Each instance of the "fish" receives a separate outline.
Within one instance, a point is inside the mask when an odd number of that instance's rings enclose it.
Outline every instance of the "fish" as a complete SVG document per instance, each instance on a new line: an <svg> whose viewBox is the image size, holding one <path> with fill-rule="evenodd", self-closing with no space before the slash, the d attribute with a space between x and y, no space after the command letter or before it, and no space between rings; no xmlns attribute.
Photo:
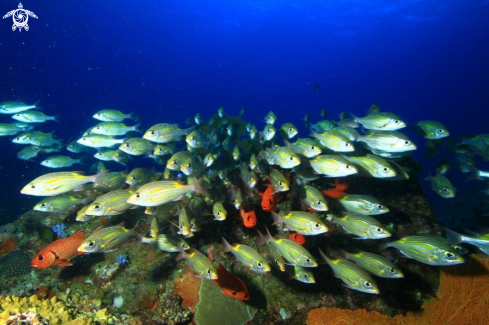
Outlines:
<svg viewBox="0 0 489 325"><path fill-rule="evenodd" d="M348 261L341 259L331 260L323 253L321 249L318 249L321 257L332 269L335 275L343 281L346 287L355 290L371 294L379 294L379 290L377 284L370 276L367 272L360 267Z"/></svg>
<svg viewBox="0 0 489 325"><path fill-rule="evenodd" d="M189 185L185 185L178 182L170 181L156 181L145 184L139 188L128 198L127 202L139 206L156 206L178 200L187 193L192 192L196 192L204 195L208 195L206 190L202 187L203 177Z"/></svg>
<svg viewBox="0 0 489 325"><path fill-rule="evenodd" d="M277 118L273 112L274 111L270 111L265 117L264 119L267 124L274 125L274 124L277 119Z"/></svg>
<svg viewBox="0 0 489 325"><path fill-rule="evenodd" d="M273 139L276 133L276 131L275 127L271 124L267 124L262 132L263 139L266 141L269 141ZM249 132L251 133L251 131ZM251 134L250 135L251 138Z"/></svg>
<svg viewBox="0 0 489 325"><path fill-rule="evenodd" d="M117 215L121 214L127 210L136 207L126 201L134 192L130 190L115 190L97 197L89 206L86 210L85 214L97 216Z"/></svg>
<svg viewBox="0 0 489 325"><path fill-rule="evenodd" d="M302 202L309 208L315 211L328 211L328 206L327 202L321 192L314 187L307 185L305 185L301 193Z"/></svg>
<svg viewBox="0 0 489 325"><path fill-rule="evenodd" d="M395 131L386 131L382 132L372 132L364 136L360 136L357 140L358 141L366 143L369 148L371 149L389 153L401 153L416 150L416 145L405 135L399 132Z"/></svg>
<svg viewBox="0 0 489 325"><path fill-rule="evenodd" d="M293 241L302 246L304 246L306 239L304 235L296 232L294 231L289 231L289 239Z"/></svg>
<svg viewBox="0 0 489 325"><path fill-rule="evenodd" d="M228 271L219 263L217 270L217 274L218 278L212 281L220 288L222 293L237 300L243 301L247 301L250 299L250 295L248 289L244 283L240 278Z"/></svg>
<svg viewBox="0 0 489 325"><path fill-rule="evenodd" d="M148 154L152 153L154 150L155 145L149 141L144 139L138 138L131 138L126 140L119 146L119 150L131 155L136 155L136 156Z"/></svg>
<svg viewBox="0 0 489 325"><path fill-rule="evenodd" d="M311 136L319 140L322 145L331 150L335 152L351 152L355 150L355 149L351 141L345 136L343 134L331 131L327 131L323 133L319 133L312 131Z"/></svg>
<svg viewBox="0 0 489 325"><path fill-rule="evenodd" d="M282 168L286 169L290 169L294 167L300 165L301 161L300 157L291 149L286 147L278 147L275 151L271 152L268 161L269 165L278 165Z"/></svg>
<svg viewBox="0 0 489 325"><path fill-rule="evenodd" d="M455 188L447 177L441 174L438 174L434 176L429 175L427 178L424 179L431 181L432 190L434 191L443 198L451 198L455 197L456 193L456 188Z"/></svg>
<svg viewBox="0 0 489 325"><path fill-rule="evenodd" d="M40 164L43 166L51 168L60 168L69 167L75 164L83 164L83 157L78 159L74 159L68 156L63 156L59 155L61 156L51 156L43 160Z"/></svg>
<svg viewBox="0 0 489 325"><path fill-rule="evenodd" d="M151 180L151 171L146 168L135 168L128 174L126 178L125 183L131 186L135 186L138 187L143 185L147 183Z"/></svg>
<svg viewBox="0 0 489 325"><path fill-rule="evenodd" d="M91 131L94 134L104 135L111 136L120 136L124 135L129 132L135 132L142 133L140 128L142 124L137 124L133 126L128 126L122 123L118 122L101 122L92 128Z"/></svg>
<svg viewBox="0 0 489 325"><path fill-rule="evenodd" d="M273 186L269 186L263 193L257 193L262 196L261 206L264 211L270 212L275 210L281 198L279 194L275 192L275 190Z"/></svg>
<svg viewBox="0 0 489 325"><path fill-rule="evenodd" d="M348 214L343 217L339 217L333 216L331 221L335 223L340 225L347 233L355 235L360 237L357 239L380 239L390 237L391 233L379 222L375 219L371 217L366 215L354 214Z"/></svg>
<svg viewBox="0 0 489 325"><path fill-rule="evenodd" d="M30 265L31 267L39 269L44 269L59 265L60 266L70 266L73 264L67 260L75 256L79 255L77 249L84 240L85 238L83 230L81 230L69 237L59 239L54 241L45 247L31 260Z"/></svg>
<svg viewBox="0 0 489 325"><path fill-rule="evenodd" d="M353 156L349 156L345 157L346 159L360 167L361 172L363 170L373 177L378 178L384 178L395 177L397 174L388 161L383 158L376 155L370 154L365 155L367 156L359 156L357 157Z"/></svg>
<svg viewBox="0 0 489 325"><path fill-rule="evenodd" d="M94 232L81 242L77 249L78 252L85 253L104 253L111 252L115 250L120 246L126 242L132 237L137 237L140 242L142 237L135 230L136 226L132 229L127 229L123 226L124 222L119 225L104 228L102 227L97 228Z"/></svg>
<svg viewBox="0 0 489 325"><path fill-rule="evenodd" d="M387 278L403 278L404 276L401 270L393 263L383 256L371 253L365 252L349 253L345 251L342 251L346 258L354 262L373 275L380 277Z"/></svg>
<svg viewBox="0 0 489 325"><path fill-rule="evenodd" d="M20 151L18 153L17 158L24 160L29 160L36 157L41 151L41 148L36 146L31 145L26 147L25 147Z"/></svg>
<svg viewBox="0 0 489 325"><path fill-rule="evenodd" d="M298 129L291 123L286 123L282 125L280 129L280 133L284 139L291 139L294 137L298 134Z"/></svg>
<svg viewBox="0 0 489 325"><path fill-rule="evenodd" d="M265 227L267 231L267 235L259 239L258 246L268 241L289 263L305 267L317 267L318 265L314 258L312 256L305 248L293 241L289 239L276 239L272 237L267 227Z"/></svg>
<svg viewBox="0 0 489 325"><path fill-rule="evenodd" d="M256 225L257 221L255 210L251 210L247 209L247 211L244 209L242 205L241 205L239 209L241 218L242 218L244 226L247 228L252 228Z"/></svg>
<svg viewBox="0 0 489 325"><path fill-rule="evenodd" d="M369 215L376 215L383 214L389 212L389 208L382 204L380 201L373 197L368 195L361 195L351 194L343 197L339 199L340 204L349 212L358 214Z"/></svg>
<svg viewBox="0 0 489 325"><path fill-rule="evenodd" d="M447 128L441 123L437 121L427 120L423 121L421 121L416 124L416 129L420 135L426 138L427 139L439 139L444 138L449 136L450 134Z"/></svg>
<svg viewBox="0 0 489 325"><path fill-rule="evenodd" d="M224 252L231 252L240 262L251 270L258 273L263 273L270 272L271 268L266 259L259 254L256 250L251 247L242 244L238 244L230 245L223 236L222 238L221 236L224 247Z"/></svg>
<svg viewBox="0 0 489 325"><path fill-rule="evenodd" d="M289 229L300 234L305 235L318 235L324 233L328 231L328 227L322 222L316 214L308 212L296 211L292 211L283 216L280 215L272 211L271 213L274 220L274 224L284 223Z"/></svg>
<svg viewBox="0 0 489 325"><path fill-rule="evenodd" d="M319 155L313 159L309 160L310 165L316 173L324 175L328 177L341 177L351 175L358 173L358 170L345 158L339 155L330 154L332 155Z"/></svg>
<svg viewBox="0 0 489 325"><path fill-rule="evenodd" d="M221 221L225 220L227 215L227 212L222 203L223 202L215 202L213 206L213 214L215 219L213 220Z"/></svg>
<svg viewBox="0 0 489 325"><path fill-rule="evenodd" d="M347 195L346 190L347 190L349 186L347 182L344 182L336 178L335 183L330 183L328 184L335 187L332 189L325 190L321 191L321 194L330 198L336 199L340 199Z"/></svg>
<svg viewBox="0 0 489 325"><path fill-rule="evenodd" d="M8 101L10 102L4 102L0 103L0 114L14 114L32 109L38 109L37 105L39 101L32 105L25 104L24 102Z"/></svg>
<svg viewBox="0 0 489 325"><path fill-rule="evenodd" d="M56 116L48 116L41 112L37 111L28 111L26 112L18 113L11 116L15 120L27 123L43 123L50 120L54 121L59 123L57 114Z"/></svg>
<svg viewBox="0 0 489 325"><path fill-rule="evenodd" d="M179 141L182 136L186 136L194 130L194 126L187 129L180 129L177 125L173 124L163 123L158 123L149 128L144 134L142 138L158 143L166 143L174 141Z"/></svg>
<svg viewBox="0 0 489 325"><path fill-rule="evenodd" d="M291 279L294 279L303 283L315 283L315 279L313 273L309 270L311 269L304 268L300 266L294 265L286 265L285 267L285 271L290 275Z"/></svg>
<svg viewBox="0 0 489 325"><path fill-rule="evenodd" d="M92 182L101 185L101 179L107 172L103 172L90 176L85 176L75 172L56 172L43 175L28 183L20 192L23 194L38 196L53 196L65 193L73 190L85 184Z"/></svg>
<svg viewBox="0 0 489 325"><path fill-rule="evenodd" d="M126 140L122 139L117 139L113 137L104 135L100 135L94 134L96 135L89 134L91 135L86 135L81 138L77 140L78 143L83 145L89 147L97 148L112 147L118 144L121 144Z"/></svg>
<svg viewBox="0 0 489 325"><path fill-rule="evenodd" d="M299 138L296 142L292 143L288 142L289 141L284 140L285 146L293 150L294 152L307 158L313 158L321 154L322 150L314 140L309 138Z"/></svg>
<svg viewBox="0 0 489 325"><path fill-rule="evenodd" d="M85 198L78 198L68 195L56 195L58 196L53 196L45 198L40 202L34 206L33 210L45 212L58 212L65 211L70 209L76 205L81 204L86 204L94 200L94 196L89 196Z"/></svg>
<svg viewBox="0 0 489 325"><path fill-rule="evenodd" d="M0 123L0 136L4 136L15 135L20 132L24 130L24 128L21 128L11 124L4 123Z"/></svg>
<svg viewBox="0 0 489 325"><path fill-rule="evenodd" d="M472 236L468 235L461 234L447 228L443 228L449 239L452 244L456 244L463 243L475 246L479 248L484 254L489 255L489 233L479 234L474 233Z"/></svg>
<svg viewBox="0 0 489 325"><path fill-rule="evenodd" d="M422 263L435 266L455 265L464 263L465 261L463 257L442 238L427 236L408 236L396 241L384 244L379 247L380 250L390 247L394 247L400 251L403 257L412 258Z"/></svg>
<svg viewBox="0 0 489 325"><path fill-rule="evenodd" d="M108 122L121 122L126 119L138 120L138 119L133 113L127 114L122 113L121 111L110 109L106 109L99 111L93 115L93 119L94 118L101 121Z"/></svg>
<svg viewBox="0 0 489 325"><path fill-rule="evenodd" d="M270 175L270 177L271 183L274 188L276 192L284 192L289 190L290 188L289 181L284 177L282 173L275 169L273 169Z"/></svg>
<svg viewBox="0 0 489 325"><path fill-rule="evenodd" d="M191 147L196 149L200 148L204 148L208 146L210 143L208 135L205 134L199 130L194 130L186 136L186 141Z"/></svg>
<svg viewBox="0 0 489 325"><path fill-rule="evenodd" d="M182 237L169 234L158 234L157 236L148 238L149 237L142 237L142 243L148 244L162 251L167 252L179 252L179 244L184 251L190 249L190 246Z"/></svg>
<svg viewBox="0 0 489 325"><path fill-rule="evenodd" d="M211 261L204 255L194 248L189 248L188 253L184 251L181 245L178 245L180 254L175 258L178 260L185 259L188 263L196 277L208 280L218 280L218 275L217 271Z"/></svg>
<svg viewBox="0 0 489 325"><path fill-rule="evenodd" d="M358 117L354 116L354 121L360 123L365 128L370 130L393 131L406 127L406 123L397 115L393 113L385 112L373 112L364 117Z"/></svg>
<svg viewBox="0 0 489 325"><path fill-rule="evenodd" d="M100 160L103 161L114 161L113 155L116 150L111 149L107 149L105 150L101 150L95 153L94 156L95 158Z"/></svg>

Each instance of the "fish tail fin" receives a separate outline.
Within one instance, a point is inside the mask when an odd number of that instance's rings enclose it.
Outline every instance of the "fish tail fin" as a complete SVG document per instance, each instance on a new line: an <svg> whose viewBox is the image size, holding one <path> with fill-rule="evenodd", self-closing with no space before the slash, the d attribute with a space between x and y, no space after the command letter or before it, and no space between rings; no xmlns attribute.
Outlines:
<svg viewBox="0 0 489 325"><path fill-rule="evenodd" d="M34 103L33 106L37 109L38 109L41 108L36 106L40 103L41 99L40 99Z"/></svg>
<svg viewBox="0 0 489 325"><path fill-rule="evenodd" d="M132 130L139 133L143 133L141 129L141 123L139 123L135 125Z"/></svg>
<svg viewBox="0 0 489 325"><path fill-rule="evenodd" d="M187 135L191 133L195 128L195 126L192 126L192 127L182 130L185 135Z"/></svg>
<svg viewBox="0 0 489 325"><path fill-rule="evenodd" d="M202 195L207 196L209 195L207 191L202 185L203 181L204 181L204 177L202 177L194 183L192 184L194 191Z"/></svg>
<svg viewBox="0 0 489 325"><path fill-rule="evenodd" d="M383 243L378 246L378 250L383 250L389 247L391 247L389 242L385 243Z"/></svg>
<svg viewBox="0 0 489 325"><path fill-rule="evenodd" d="M322 262L323 265L325 263L330 264L331 262L331 261L323 252L319 247L318 249Z"/></svg>
<svg viewBox="0 0 489 325"><path fill-rule="evenodd" d="M185 251L183 249L181 244L179 243L178 245L179 253L176 257L175 260L179 260L184 259L185 255Z"/></svg>
<svg viewBox="0 0 489 325"><path fill-rule="evenodd" d="M271 211L271 214L273 218L274 222L272 225L276 225L280 223L281 219L282 219L280 215L279 215L273 211Z"/></svg>
<svg viewBox="0 0 489 325"><path fill-rule="evenodd" d="M227 252L231 252L232 250L231 246L226 240L224 237L221 237L224 247L224 251Z"/></svg>
<svg viewBox="0 0 489 325"><path fill-rule="evenodd" d="M128 116L128 118L129 118L135 121L136 122L140 122L140 120L141 120L139 116L134 113L130 113Z"/></svg>
<svg viewBox="0 0 489 325"><path fill-rule="evenodd" d="M462 235L456 232L444 227L441 228L445 231L445 232L451 244L457 244L463 242L463 240Z"/></svg>
<svg viewBox="0 0 489 325"><path fill-rule="evenodd" d="M104 185L102 181L103 176L107 174L108 172L108 170L105 170L93 176L93 181L97 186L101 186L103 187Z"/></svg>
<svg viewBox="0 0 489 325"><path fill-rule="evenodd" d="M51 120L56 121L54 122L60 123L59 118L58 120L59 116L60 115L57 115L53 116Z"/></svg>
<svg viewBox="0 0 489 325"><path fill-rule="evenodd" d="M269 237L270 236L266 236L262 234L259 230L257 230L259 238L257 242L257 245L261 246L262 245L268 241Z"/></svg>

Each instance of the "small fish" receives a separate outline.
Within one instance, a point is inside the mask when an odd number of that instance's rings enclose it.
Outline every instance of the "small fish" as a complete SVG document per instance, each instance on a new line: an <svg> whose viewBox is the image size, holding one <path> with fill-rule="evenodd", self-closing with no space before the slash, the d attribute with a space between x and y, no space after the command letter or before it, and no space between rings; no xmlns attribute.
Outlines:
<svg viewBox="0 0 489 325"><path fill-rule="evenodd" d="M127 200L134 192L130 190L115 190L100 196L96 198L94 202L86 209L85 213L89 215L99 216L116 215L122 214L124 212L129 209L134 208L134 205L127 203Z"/></svg>
<svg viewBox="0 0 489 325"><path fill-rule="evenodd" d="M182 136L186 136L191 133L195 129L193 127L186 129L179 129L177 125L173 124L163 123L158 124L154 125L144 133L143 138L157 143L166 143L174 141L179 141Z"/></svg>
<svg viewBox="0 0 489 325"><path fill-rule="evenodd" d="M126 178L126 173L124 172L107 172L102 176L100 180L100 184L97 185L97 187L106 188L104 189L114 190L122 188L124 186Z"/></svg>
<svg viewBox="0 0 489 325"><path fill-rule="evenodd" d="M248 133L249 133L249 135L251 139L255 139L256 136L258 132L256 126L254 125L252 125Z"/></svg>
<svg viewBox="0 0 489 325"><path fill-rule="evenodd" d="M21 112L32 109L38 109L37 105L39 101L32 105L25 104L24 102L8 101L9 102L4 102L0 103L0 113L3 114L13 114Z"/></svg>
<svg viewBox="0 0 489 325"><path fill-rule="evenodd" d="M40 164L43 166L51 168L60 168L69 167L75 164L82 164L83 158L75 159L72 158L68 156L50 156L42 161Z"/></svg>
<svg viewBox="0 0 489 325"><path fill-rule="evenodd" d="M319 133L312 131L311 136L319 140L322 145L331 150L337 152L351 152L355 150L355 149L351 141L347 137L342 134L335 132L327 131L323 133Z"/></svg>
<svg viewBox="0 0 489 325"><path fill-rule="evenodd" d="M41 112L37 111L28 111L26 112L18 113L11 116L15 120L27 123L43 123L50 120L54 121L59 123L58 119L58 116L48 116Z"/></svg>
<svg viewBox="0 0 489 325"><path fill-rule="evenodd" d="M269 259L273 261L273 265L275 265L280 271L284 272L285 270L285 262L286 262L284 258L274 247L270 242L265 240L265 236L258 230L257 230L259 237L259 242L265 243L266 245L267 250Z"/></svg>
<svg viewBox="0 0 489 325"><path fill-rule="evenodd" d="M226 270L220 263L217 269L218 278L212 281L220 287L222 293L235 299L242 301L246 301L250 299L250 297L248 289L244 283L240 278Z"/></svg>
<svg viewBox="0 0 489 325"><path fill-rule="evenodd" d="M319 248L320 255L327 263L333 270L336 276L344 282L345 286L351 289L367 293L374 294L379 294L379 290L377 285L375 281L371 278L369 274L360 267L348 261L342 259L330 260Z"/></svg>
<svg viewBox="0 0 489 325"><path fill-rule="evenodd" d="M187 151L180 151L176 153L172 155L173 156L169 159L168 159L166 167L171 170L176 171L180 170L182 164L186 161L192 158L191 153Z"/></svg>
<svg viewBox="0 0 489 325"><path fill-rule="evenodd" d="M366 270L373 275L385 278L402 278L404 277L403 273L399 270L397 266L391 262L386 258L380 255L375 254L366 252L350 253L343 251L343 253L347 259L351 260Z"/></svg>
<svg viewBox="0 0 489 325"><path fill-rule="evenodd" d="M215 219L213 220L221 221L225 220L227 215L227 212L222 203L223 202L215 202L213 206L213 214Z"/></svg>
<svg viewBox="0 0 489 325"><path fill-rule="evenodd" d="M289 229L303 235L318 235L324 233L328 231L328 227L320 220L318 216L313 213L298 211L291 211L286 215L282 216L272 211L271 213L274 220L274 224L284 223Z"/></svg>
<svg viewBox="0 0 489 325"><path fill-rule="evenodd" d="M99 148L108 147L112 147L118 144L122 144L124 141L124 139L117 139L110 136L102 135L87 135L77 140L78 143L88 147Z"/></svg>
<svg viewBox="0 0 489 325"><path fill-rule="evenodd" d="M315 279L313 274L309 269L301 267L302 266L292 265L287 265L285 266L285 270L291 277L291 278L304 283L315 283Z"/></svg>
<svg viewBox="0 0 489 325"><path fill-rule="evenodd" d="M354 117L354 121L360 123L364 128L372 130L393 131L406 127L406 123L397 115L392 113L384 112L375 112L371 113L364 117Z"/></svg>
<svg viewBox="0 0 489 325"><path fill-rule="evenodd" d="M225 114L224 115L224 111L223 107L220 107L218 110L218 114L221 119L223 118Z"/></svg>
<svg viewBox="0 0 489 325"><path fill-rule="evenodd" d="M149 141L144 139L138 138L131 138L126 140L119 146L119 150L131 155L136 155L136 156L148 154L152 153L154 150L155 145Z"/></svg>
<svg viewBox="0 0 489 325"><path fill-rule="evenodd" d="M114 160L113 155L116 150L111 149L107 149L105 150L101 150L94 154L94 157L102 161L112 161Z"/></svg>
<svg viewBox="0 0 489 325"><path fill-rule="evenodd" d="M18 153L17 158L24 160L29 160L36 157L41 151L41 148L39 147L30 145L24 148L20 151Z"/></svg>
<svg viewBox="0 0 489 325"><path fill-rule="evenodd" d="M240 215L243 221L243 224L248 228L252 228L256 225L257 221L255 210L251 210L245 211L245 209L241 205L239 209L240 211Z"/></svg>
<svg viewBox="0 0 489 325"><path fill-rule="evenodd" d="M358 171L347 159L339 155L321 155L308 161L316 173L324 175L330 177L341 177L356 174Z"/></svg>
<svg viewBox="0 0 489 325"><path fill-rule="evenodd" d="M438 174L434 176L430 176L426 178L425 179L430 181L432 186L433 191L434 191L442 197L445 198L451 198L455 197L456 192L456 188L455 188L447 177L441 174Z"/></svg>
<svg viewBox="0 0 489 325"><path fill-rule="evenodd" d="M456 244L463 243L471 245L478 247L481 251L487 255L489 255L489 233L481 234L477 234L475 233L471 235L473 236L461 234L446 228L443 228L445 231L452 244Z"/></svg>
<svg viewBox="0 0 489 325"><path fill-rule="evenodd" d="M155 155L159 156L163 156L167 155L172 154L175 148L175 144L160 144L156 146L155 147L153 153Z"/></svg>
<svg viewBox="0 0 489 325"><path fill-rule="evenodd" d="M142 186L130 196L127 202L139 206L156 206L177 200L187 193L192 192L196 192L207 196L207 191L202 186L203 178L202 178L190 185L184 185L177 182L169 181L157 181L148 183Z"/></svg>
<svg viewBox="0 0 489 325"><path fill-rule="evenodd" d="M86 176L73 172L56 172L43 175L35 179L25 186L21 191L22 194L25 194L37 196L53 196L71 191L87 183L92 182L101 185L101 179L107 172L102 172L96 175Z"/></svg>
<svg viewBox="0 0 489 325"><path fill-rule="evenodd" d="M199 130L195 130L186 136L186 141L191 147L196 149L200 148L204 148L208 146L210 142L209 141L209 136L205 134Z"/></svg>
<svg viewBox="0 0 489 325"><path fill-rule="evenodd" d="M389 162L381 157L372 154L368 154L365 156L361 156L357 157L351 156L344 157L351 162L359 166L361 170L365 171L372 176L376 178L385 178L394 177L397 175L395 171L389 163Z"/></svg>
<svg viewBox="0 0 489 325"><path fill-rule="evenodd" d="M277 118L273 112L274 111L270 111L265 117L264 119L267 124L274 125L274 124L277 119Z"/></svg>
<svg viewBox="0 0 489 325"><path fill-rule="evenodd" d="M368 195L347 195L340 199L339 200L340 204L348 211L353 213L367 215L376 215L383 214L389 212L389 208L383 205L380 201L373 197Z"/></svg>
<svg viewBox="0 0 489 325"><path fill-rule="evenodd" d="M94 199L93 195L88 197L79 199L68 195L57 195L59 196L48 197L44 199L40 202L34 206L33 210L45 212L58 212L65 211L70 209L76 205L81 204L86 204L92 201Z"/></svg>
<svg viewBox="0 0 489 325"><path fill-rule="evenodd" d="M338 179L336 179L334 184L330 183L328 184L335 187L333 189L325 190L321 191L321 194L330 198L336 199L340 199L347 195L346 190L347 190L349 186L347 182L344 182Z"/></svg>
<svg viewBox="0 0 489 325"><path fill-rule="evenodd" d="M306 240L305 236L294 231L289 231L289 239L293 241L302 246L305 244Z"/></svg>
<svg viewBox="0 0 489 325"><path fill-rule="evenodd" d="M275 151L271 152L268 161L269 165L278 165L282 168L286 169L290 169L299 165L301 161L300 157L291 149L287 147L278 147Z"/></svg>
<svg viewBox="0 0 489 325"><path fill-rule="evenodd" d="M224 247L224 252L230 252L244 265L248 267L253 271L259 273L263 273L270 272L271 268L266 259L259 254L256 250L248 246L241 244L237 244L231 245L227 242L225 238L221 237Z"/></svg>
<svg viewBox="0 0 489 325"><path fill-rule="evenodd" d="M267 228L267 235L259 239L258 245L262 244L265 242L269 242L289 263L305 267L317 267L318 265L314 258L312 256L305 248L293 241L289 239L276 239L272 237Z"/></svg>
<svg viewBox="0 0 489 325"><path fill-rule="evenodd" d="M262 132L263 139L266 141L269 141L273 139L276 133L276 131L275 127L271 124L267 124Z"/></svg>
<svg viewBox="0 0 489 325"><path fill-rule="evenodd" d="M120 136L132 131L134 132L143 133L140 129L140 124L132 126L128 126L122 123L118 122L101 122L91 129L91 133L96 134L111 136Z"/></svg>
<svg viewBox="0 0 489 325"><path fill-rule="evenodd" d="M381 245L380 249L384 249L388 247L393 247L399 250L404 257L412 258L422 263L438 266L453 265L464 263L465 261L461 255L443 238L424 236L409 236L396 241Z"/></svg>
<svg viewBox="0 0 489 325"><path fill-rule="evenodd" d="M158 234L157 236L150 238L142 237L142 243L149 244L163 251L168 252L179 252L178 246L180 245L184 251L190 249L190 245L181 237L169 234Z"/></svg>
<svg viewBox="0 0 489 325"><path fill-rule="evenodd" d="M391 233L379 222L375 219L371 217L366 215L354 214L349 214L343 217L333 217L331 221L335 223L340 225L347 233L355 235L360 237L357 239L380 239L390 237Z"/></svg>
<svg viewBox="0 0 489 325"><path fill-rule="evenodd" d="M87 253L105 253L110 252L116 250L119 246L123 244L132 237L136 237L141 240L141 236L135 230L135 228L131 229L127 229L121 225L113 226L104 228L100 227L98 228L80 244L78 248L78 252Z"/></svg>
<svg viewBox="0 0 489 325"><path fill-rule="evenodd" d="M298 134L298 129L291 123L286 123L282 125L280 129L280 132L283 138L288 139L290 139L294 137Z"/></svg>
<svg viewBox="0 0 489 325"><path fill-rule="evenodd" d="M393 131L385 131L383 132L373 132L368 134L364 136L360 136L357 141L365 142L368 146L368 147L372 149L390 153L401 153L414 150L418 147L405 135L399 132Z"/></svg>
<svg viewBox="0 0 489 325"><path fill-rule="evenodd" d="M180 254L175 258L178 260L185 259L188 263L193 271L195 276L199 278L210 280L218 280L218 275L217 271L211 261L204 255L195 249L191 248L188 251L188 253L184 251L181 245L178 245Z"/></svg>
<svg viewBox="0 0 489 325"><path fill-rule="evenodd" d="M451 164L446 158L442 158L438 164L436 169L437 173L442 175L446 174L449 169L451 168Z"/></svg>
<svg viewBox="0 0 489 325"><path fill-rule="evenodd" d="M78 254L77 249L84 240L85 239L83 230L82 230L69 237L63 238L56 240L41 250L31 261L30 266L35 268L42 269L49 268L57 265L62 266L69 266L73 265L68 260Z"/></svg>
<svg viewBox="0 0 489 325"><path fill-rule="evenodd" d="M421 136L425 137L427 139L440 139L449 136L450 134L446 127L441 123L436 121L427 120L425 121L421 121L416 124L417 131L419 132Z"/></svg>
<svg viewBox="0 0 489 325"><path fill-rule="evenodd" d="M273 186L269 186L263 193L257 193L262 196L261 206L264 211L270 212L275 210L279 201L280 201L280 197L279 193L276 193L274 188Z"/></svg>
<svg viewBox="0 0 489 325"><path fill-rule="evenodd" d="M271 183L274 188L276 192L284 192L289 190L290 189L290 185L288 180L284 177L282 173L275 169L273 169L270 175L270 177Z"/></svg>
<svg viewBox="0 0 489 325"><path fill-rule="evenodd" d="M294 143L289 143L288 141L284 140L285 146L291 149L296 153L304 156L307 158L313 158L321 154L322 150L314 140L309 138L300 138Z"/></svg>
<svg viewBox="0 0 489 325"><path fill-rule="evenodd" d="M321 192L315 188L307 185L303 187L302 198L302 200L309 208L314 210L315 211L327 211L328 207L327 202Z"/></svg>
<svg viewBox="0 0 489 325"><path fill-rule="evenodd" d="M88 148L76 142L78 141L74 140L67 145L66 149L71 152L74 153L80 153L87 150Z"/></svg>
<svg viewBox="0 0 489 325"><path fill-rule="evenodd" d="M24 128L20 128L12 124L0 123L0 136L5 136L14 135L24 130Z"/></svg>
<svg viewBox="0 0 489 325"><path fill-rule="evenodd" d="M138 187L143 185L147 183L151 180L151 171L146 168L135 168L127 175L125 183L129 185Z"/></svg>
<svg viewBox="0 0 489 325"><path fill-rule="evenodd" d="M133 116L135 115L131 113L129 114L125 114L117 110L108 109L104 109L104 110L99 111L93 115L93 119L94 118L101 121L108 122L121 122L126 119L138 120L137 119L137 117Z"/></svg>

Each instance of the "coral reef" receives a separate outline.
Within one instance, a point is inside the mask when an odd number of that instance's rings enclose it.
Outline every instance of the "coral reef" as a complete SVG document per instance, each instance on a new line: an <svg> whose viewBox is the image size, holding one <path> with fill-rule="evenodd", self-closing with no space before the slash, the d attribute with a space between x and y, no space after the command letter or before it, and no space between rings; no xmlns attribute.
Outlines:
<svg viewBox="0 0 489 325"><path fill-rule="evenodd" d="M30 262L32 258L28 253L19 250L15 250L7 255L0 259L0 277L9 276L15 276L20 275L27 274L31 271Z"/></svg>
<svg viewBox="0 0 489 325"><path fill-rule="evenodd" d="M0 243L0 256L7 254L15 250L16 246L15 241L11 238L10 238Z"/></svg>

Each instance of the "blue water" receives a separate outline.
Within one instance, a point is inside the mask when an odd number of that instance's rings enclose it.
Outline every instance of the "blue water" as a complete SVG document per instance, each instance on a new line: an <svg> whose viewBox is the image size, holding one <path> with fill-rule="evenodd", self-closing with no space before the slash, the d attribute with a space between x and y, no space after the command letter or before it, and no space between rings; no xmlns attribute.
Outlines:
<svg viewBox="0 0 489 325"><path fill-rule="evenodd" d="M199 112L208 119L222 105L229 115L236 115L243 105L247 108L245 118L263 128L262 117L272 109L281 123L290 122L302 127L302 115L309 113L312 121L320 119L319 110L326 109L334 120L343 109L363 116L374 102L384 110L399 114L409 123L430 119L439 120L447 126L454 139L488 132L489 86L489 1L454 0L450 1L191 1L89 1L24 1L24 8L33 11L39 18L29 18L30 31L12 32L12 18L0 20L0 100L41 101L40 105L48 115L59 114L61 123L49 122L41 128L68 141L79 138L82 132L96 122L90 117L101 108L114 108L139 114L145 127L157 122L181 123ZM0 193L2 204L0 213L5 222L30 209L37 199L21 196L18 191L28 182L47 170L35 162L18 160L16 156L21 147L11 144L7 136L0 139L2 152ZM427 161L420 149L414 156L434 173L435 160ZM17 8L18 0L0 3L1 14ZM0 116L0 122L9 122L9 116Z"/></svg>

